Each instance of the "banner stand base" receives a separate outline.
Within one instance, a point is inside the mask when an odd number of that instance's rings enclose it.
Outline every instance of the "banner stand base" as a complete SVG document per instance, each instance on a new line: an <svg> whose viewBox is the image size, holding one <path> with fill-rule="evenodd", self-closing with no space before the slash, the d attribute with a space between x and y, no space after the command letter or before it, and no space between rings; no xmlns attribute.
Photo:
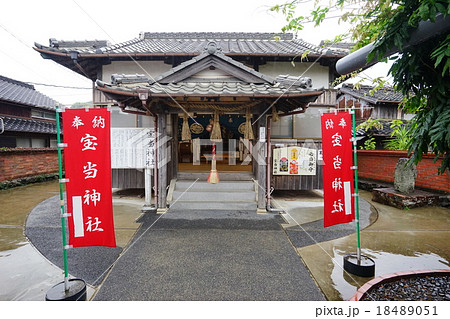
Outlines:
<svg viewBox="0 0 450 319"><path fill-rule="evenodd" d="M375 273L375 264L374 260L365 255L361 255L361 260L358 262L357 254L348 254L344 256L344 270L352 274L362 277L373 277Z"/></svg>
<svg viewBox="0 0 450 319"><path fill-rule="evenodd" d="M158 214L165 214L168 210L168 208L158 208L156 212Z"/></svg>
<svg viewBox="0 0 450 319"><path fill-rule="evenodd" d="M86 301L87 297L86 282L82 279L73 278L68 280L68 286L69 290L65 291L65 285L64 281L59 283L51 288L47 293L45 300L48 301Z"/></svg>
<svg viewBox="0 0 450 319"><path fill-rule="evenodd" d="M144 205L141 209L142 212L146 213L151 212L156 213L157 211L157 207L153 205Z"/></svg>

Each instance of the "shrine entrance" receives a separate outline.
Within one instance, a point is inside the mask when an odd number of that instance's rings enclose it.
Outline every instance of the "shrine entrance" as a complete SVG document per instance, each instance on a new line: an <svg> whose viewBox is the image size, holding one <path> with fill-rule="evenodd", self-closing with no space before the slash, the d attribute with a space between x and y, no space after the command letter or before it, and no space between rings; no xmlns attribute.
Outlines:
<svg viewBox="0 0 450 319"><path fill-rule="evenodd" d="M180 180L196 181L196 187L204 182L204 189L196 194L199 201L205 201L203 190L210 191L213 185L219 186L227 184L236 193L242 193L236 187L239 181L247 181L253 195L244 194L246 199L252 199L252 207L264 210L268 204L271 185L269 131L271 119L278 117L279 112L304 112L308 103L316 100L323 90L313 89L309 78L281 75L274 79L251 68L225 55L215 42L210 42L199 55L174 67L168 71L151 80L141 76L114 76L113 83L109 84L101 81L96 82L98 90L117 102L124 113L153 116L156 133L154 146L155 164L153 175L155 186L155 201L161 210L167 209L167 205L177 202L181 206L184 201L172 195L171 190L185 192L188 188L177 188L175 184ZM212 119L220 124L213 127L212 133L220 137L221 142L216 142L216 169L219 175L220 181L228 181L232 183L207 183L211 166L213 144L208 126ZM221 208L230 209L229 199ZM219 202L215 194L209 202ZM198 209L193 203L189 203L191 208ZM204 209L206 205L201 204L199 209ZM234 208L248 210L249 207ZM220 135L216 130L220 126Z"/></svg>
<svg viewBox="0 0 450 319"><path fill-rule="evenodd" d="M213 143L210 139L211 133L211 126L214 121L214 114L208 113L193 113L188 116L180 114L178 118L178 171L204 172L211 170L212 153ZM228 114L218 114L222 142L215 142L216 152L216 166L218 171L248 172L252 172L252 158L251 153L252 145L252 141L244 141L244 131L246 123L246 117L242 114ZM187 125L189 129L190 139L186 139L183 135L183 122L187 120Z"/></svg>

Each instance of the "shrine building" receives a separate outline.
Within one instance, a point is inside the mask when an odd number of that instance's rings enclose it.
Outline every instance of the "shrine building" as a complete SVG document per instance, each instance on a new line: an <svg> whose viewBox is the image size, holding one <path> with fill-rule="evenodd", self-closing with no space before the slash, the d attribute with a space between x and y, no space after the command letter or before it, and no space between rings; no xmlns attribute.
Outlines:
<svg viewBox="0 0 450 319"><path fill-rule="evenodd" d="M113 166L113 188L150 188L146 182L151 172L155 205L161 211L177 207L185 209L229 209L263 211L271 209L270 195L273 190L305 190L322 189L320 113L336 106L335 90L330 85L338 76L335 66L337 60L347 55L349 49L313 45L288 34L258 33L150 33L146 32L129 41L112 45L105 41L62 41L51 39L48 46L35 43L35 49L46 59L50 59L93 81L93 107L109 107L111 111L111 125L113 129L150 129L152 138L147 151L152 154L155 165L143 167ZM209 184L207 180L212 169L213 147L215 151L215 165L220 181L216 184ZM121 149L129 157L136 153Z"/></svg>

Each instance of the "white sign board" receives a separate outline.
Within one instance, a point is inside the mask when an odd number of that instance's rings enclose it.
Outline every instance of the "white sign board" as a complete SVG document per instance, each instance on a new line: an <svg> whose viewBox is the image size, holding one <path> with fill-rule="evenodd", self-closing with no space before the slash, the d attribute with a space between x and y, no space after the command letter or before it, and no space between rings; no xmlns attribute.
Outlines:
<svg viewBox="0 0 450 319"><path fill-rule="evenodd" d="M262 142L266 142L266 128L264 127L260 127L259 137L259 141Z"/></svg>
<svg viewBox="0 0 450 319"><path fill-rule="evenodd" d="M152 168L154 167L154 146L155 134L153 129L145 128L111 128L111 168L133 168L137 169Z"/></svg>
<svg viewBox="0 0 450 319"><path fill-rule="evenodd" d="M317 161L316 150L302 147L284 147L280 148L273 148L273 175L316 175L316 163Z"/></svg>

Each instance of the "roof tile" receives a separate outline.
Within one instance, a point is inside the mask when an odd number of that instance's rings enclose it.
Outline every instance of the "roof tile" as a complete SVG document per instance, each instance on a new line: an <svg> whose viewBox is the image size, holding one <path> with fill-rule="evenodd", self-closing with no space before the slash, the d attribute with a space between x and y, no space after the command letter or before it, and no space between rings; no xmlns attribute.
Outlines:
<svg viewBox="0 0 450 319"><path fill-rule="evenodd" d="M35 90L34 86L28 84L20 81L14 80L0 75L0 100L4 100L10 102L52 110L55 110L55 107L60 104L51 98Z"/></svg>
<svg viewBox="0 0 450 319"><path fill-rule="evenodd" d="M198 82L192 83L184 82L163 84L157 83L150 84L144 83L122 86L115 86L97 80L97 84L101 87L111 87L118 91L127 92L134 92L137 86L149 89L149 94L185 95L183 94L206 95L227 95L225 94L236 95L240 94L249 95L278 95L301 94L311 92L318 92L318 89L306 89L299 86L293 86L288 89L283 86L275 86L267 83L261 84L238 82Z"/></svg>
<svg viewBox="0 0 450 319"><path fill-rule="evenodd" d="M135 53L160 54L175 53L196 55L202 52L203 48L211 41L215 41L225 54L268 54L275 55L280 54L299 55L309 51L309 54L314 54L318 55L322 54L343 56L348 54L348 48L340 48L320 47L296 38L292 34L264 33L192 33L141 33L141 37L113 45L109 45L104 41L57 41L51 38L50 47L54 51L69 52L75 50L82 54L94 54L103 53L112 54ZM100 48L99 44L106 44ZM36 44L39 48L43 46ZM72 47L69 45L73 43Z"/></svg>
<svg viewBox="0 0 450 319"><path fill-rule="evenodd" d="M18 118L6 116L2 116L4 123L4 127L5 131L27 132L34 133L39 133L56 134L57 132L56 125L57 124L53 122L43 121L32 119Z"/></svg>
<svg viewBox="0 0 450 319"><path fill-rule="evenodd" d="M357 98L360 98L375 104L382 102L387 102L400 103L403 98L402 92L398 92L391 88L384 87L376 90L371 86L362 86L359 88L354 87L352 84L344 84L340 90L341 93L349 94Z"/></svg>

